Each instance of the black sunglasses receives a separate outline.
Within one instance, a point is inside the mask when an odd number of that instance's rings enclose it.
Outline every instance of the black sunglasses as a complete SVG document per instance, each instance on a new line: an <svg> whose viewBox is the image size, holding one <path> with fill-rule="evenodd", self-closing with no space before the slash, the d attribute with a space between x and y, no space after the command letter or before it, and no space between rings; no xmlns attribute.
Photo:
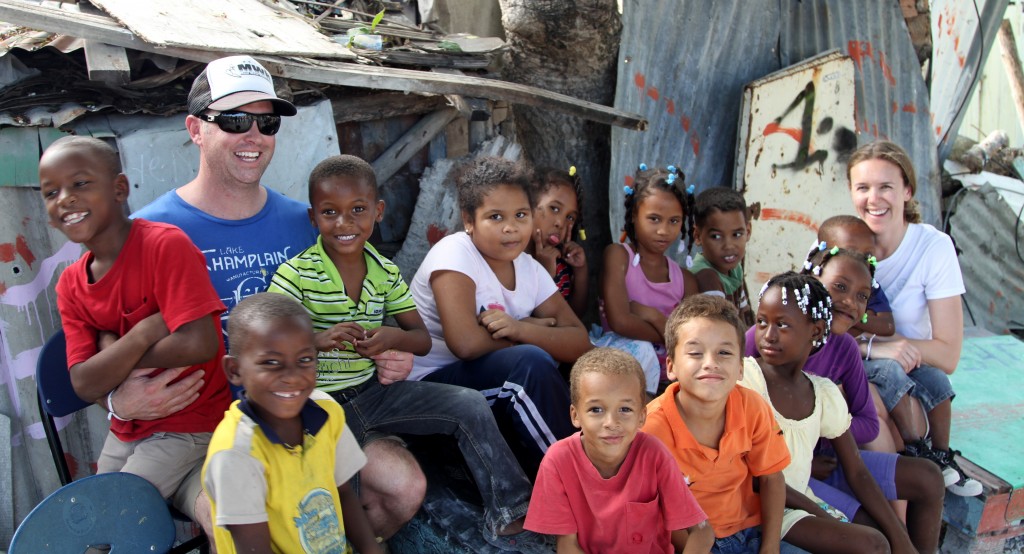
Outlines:
<svg viewBox="0 0 1024 554"><path fill-rule="evenodd" d="M260 133L264 135L274 135L280 130L281 116L274 114L253 114L242 112L231 112L214 115L206 114L198 116L204 121L216 123L223 132L234 134L241 134L249 131L255 122Z"/></svg>

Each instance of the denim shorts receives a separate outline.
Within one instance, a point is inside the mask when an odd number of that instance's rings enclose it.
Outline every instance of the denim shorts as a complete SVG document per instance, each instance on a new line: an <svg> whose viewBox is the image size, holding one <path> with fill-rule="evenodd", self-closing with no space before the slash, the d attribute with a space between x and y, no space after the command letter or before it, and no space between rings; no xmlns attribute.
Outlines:
<svg viewBox="0 0 1024 554"><path fill-rule="evenodd" d="M711 551L712 554L747 554L753 552L757 552L760 548L762 534L759 526L754 526L737 532L732 535L716 539ZM796 554L805 553L805 551L781 540L780 545L780 554Z"/></svg>
<svg viewBox="0 0 1024 554"><path fill-rule="evenodd" d="M927 365L922 365L907 374L899 363L891 359L872 359L864 362L864 368L870 382L876 385L880 396L887 410L891 412L897 403L908 393L919 400L926 412L932 411L938 404L955 396L948 376L940 369Z"/></svg>

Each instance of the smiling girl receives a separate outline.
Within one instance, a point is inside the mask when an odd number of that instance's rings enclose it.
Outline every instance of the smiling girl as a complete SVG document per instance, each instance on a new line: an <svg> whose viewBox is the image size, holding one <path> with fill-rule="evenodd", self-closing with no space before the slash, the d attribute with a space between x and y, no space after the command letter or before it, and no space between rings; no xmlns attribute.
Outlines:
<svg viewBox="0 0 1024 554"><path fill-rule="evenodd" d="M487 397L500 428L515 430L506 439L528 475L534 475L546 448L574 432L569 419L569 390L558 370L559 362L573 362L591 347L584 328L542 265L523 251L533 235L533 209L526 168L508 160L488 157L470 161L457 175L458 198L465 230L443 238L430 250L413 279L411 291L434 343L428 356L416 356L411 378L460 385L481 391Z"/></svg>

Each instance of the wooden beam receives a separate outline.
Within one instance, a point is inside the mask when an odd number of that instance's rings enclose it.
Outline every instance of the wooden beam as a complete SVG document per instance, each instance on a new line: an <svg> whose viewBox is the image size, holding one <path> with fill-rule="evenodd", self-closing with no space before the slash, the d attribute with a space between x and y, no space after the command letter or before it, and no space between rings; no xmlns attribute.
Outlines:
<svg viewBox="0 0 1024 554"><path fill-rule="evenodd" d="M332 99L332 108L337 124L351 122L370 121L393 117L408 115L417 115L431 112L444 108L447 104L445 97L440 95L407 94L396 92L379 92L364 96L346 97Z"/></svg>
<svg viewBox="0 0 1024 554"><path fill-rule="evenodd" d="M534 87L479 77L448 75L404 69L368 66L303 58L261 57L257 57L272 74L287 78L327 84L407 92L442 94L458 94L550 109L595 122L641 131L646 130L648 123L643 116ZM15 0L0 0L0 20L53 33L65 34L138 50L174 56L192 61L209 62L229 53L172 47L162 47L146 43L108 17L69 12Z"/></svg>
<svg viewBox="0 0 1024 554"><path fill-rule="evenodd" d="M1010 21L1005 18L1001 24L997 35L1000 46L1001 55L1010 85L1013 100L1018 116L1018 122L1024 122L1024 73L1018 52L1016 42Z"/></svg>
<svg viewBox="0 0 1024 554"><path fill-rule="evenodd" d="M372 163L378 183L384 183L400 169L418 152L424 147L453 120L459 116L459 112L452 108L446 108L432 113L422 118Z"/></svg>
<svg viewBox="0 0 1024 554"><path fill-rule="evenodd" d="M100 81L115 85L126 85L130 80L130 67L126 51L123 47L113 46L92 40L86 40L84 49L89 80L94 81Z"/></svg>

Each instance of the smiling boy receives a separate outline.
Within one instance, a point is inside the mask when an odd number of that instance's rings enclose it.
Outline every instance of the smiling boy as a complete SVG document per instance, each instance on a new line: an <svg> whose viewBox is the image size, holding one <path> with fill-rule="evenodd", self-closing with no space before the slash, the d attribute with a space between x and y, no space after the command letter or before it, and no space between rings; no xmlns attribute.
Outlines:
<svg viewBox="0 0 1024 554"><path fill-rule="evenodd" d="M686 298L670 315L665 334L668 351L667 372L670 379L678 381L648 405L648 418L642 430L657 437L667 446L688 481L691 491L707 514L716 535L714 553L779 552L785 496L785 483L782 471L790 462L789 452L770 408L756 393L736 386L743 373L744 329L734 306L722 297L700 295ZM757 492L754 486L755 477L758 481Z"/></svg>
<svg viewBox="0 0 1024 554"><path fill-rule="evenodd" d="M727 187L713 187L702 192L695 198L694 217L694 236L697 244L702 247L702 253L695 255L690 270L696 278L699 290L704 294L721 295L729 299L738 310L747 327L753 324L753 315L744 280L742 262L745 256L745 250L751 231L747 207L741 193Z"/></svg>
<svg viewBox="0 0 1024 554"><path fill-rule="evenodd" d="M352 552L352 545L361 553L382 553L360 502L348 481L367 461L345 422L344 410L326 394L316 391L316 351L310 319L301 305L282 295L263 293L244 299L233 310L228 324L232 338L231 353L222 360L229 382L244 389L244 397L231 405L211 440L208 458L203 470L203 482L211 500L217 550L221 554L243 552Z"/></svg>
<svg viewBox="0 0 1024 554"><path fill-rule="evenodd" d="M218 319L224 308L210 282L203 256L183 232L174 226L142 220L129 220L124 211L130 187L114 149L99 139L72 136L59 139L48 147L39 162L39 184L50 223L72 241L83 244L89 251L62 273L56 287L58 307L67 341L67 363L76 395L106 408L112 423L97 464L97 473L120 471L136 474L150 481L174 506L208 528L209 522L201 516L207 505L198 476L209 439L229 401L228 386L219 367L219 355L224 351ZM129 376L140 372L155 376L167 372L175 380L199 374L204 378L189 406L164 418L135 419L119 416L113 394Z"/></svg>
<svg viewBox="0 0 1024 554"><path fill-rule="evenodd" d="M528 529L541 533L557 535L558 553L678 552L707 552L714 540L705 515L688 489L670 454L660 442L639 431L646 417L643 370L635 359L621 351L609 348L597 348L581 356L574 365L570 374L571 420L580 432L559 441L548 450L540 466L526 523Z"/></svg>

